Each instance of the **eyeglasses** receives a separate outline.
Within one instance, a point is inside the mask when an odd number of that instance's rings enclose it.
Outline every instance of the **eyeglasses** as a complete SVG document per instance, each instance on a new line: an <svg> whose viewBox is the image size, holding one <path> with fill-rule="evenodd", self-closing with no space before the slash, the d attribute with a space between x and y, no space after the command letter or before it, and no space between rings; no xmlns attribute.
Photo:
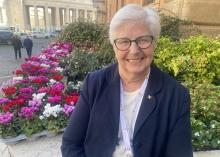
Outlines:
<svg viewBox="0 0 220 157"><path fill-rule="evenodd" d="M145 35L147 36L141 36L135 39L136 40L131 40L127 38L118 38L114 40L114 43L117 49L123 51L125 51L129 49L131 45L132 42L135 42L139 48L144 49L149 48L153 41L153 36L149 35Z"/></svg>

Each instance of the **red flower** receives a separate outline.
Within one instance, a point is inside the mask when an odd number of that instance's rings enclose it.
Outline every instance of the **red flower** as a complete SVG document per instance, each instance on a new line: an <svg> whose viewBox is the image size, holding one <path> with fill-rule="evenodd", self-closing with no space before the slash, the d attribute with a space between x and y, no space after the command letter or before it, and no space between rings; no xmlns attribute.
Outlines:
<svg viewBox="0 0 220 157"><path fill-rule="evenodd" d="M60 96L62 93L62 91L58 90L50 90L49 93L51 96Z"/></svg>
<svg viewBox="0 0 220 157"><path fill-rule="evenodd" d="M14 104L13 102L8 102L6 105L2 106L2 110L6 112L8 112L11 108L12 106L13 108Z"/></svg>
<svg viewBox="0 0 220 157"><path fill-rule="evenodd" d="M6 96L10 96L14 94L15 92L16 94L16 88L14 87L6 87L8 88L3 88L2 91L4 92Z"/></svg>
<svg viewBox="0 0 220 157"><path fill-rule="evenodd" d="M57 81L59 81L63 79L63 76L61 75L56 75L51 78Z"/></svg>
<svg viewBox="0 0 220 157"><path fill-rule="evenodd" d="M25 101L24 99L18 99L14 101L16 102L16 104L20 106L24 105Z"/></svg>
<svg viewBox="0 0 220 157"><path fill-rule="evenodd" d="M74 96L69 95L65 95L67 96L64 96L64 98L67 104L74 104L72 103L76 104L79 98L79 96L77 95L72 95Z"/></svg>
<svg viewBox="0 0 220 157"><path fill-rule="evenodd" d="M4 105L3 107L2 105L2 109L4 112L8 112L10 110L11 106L9 105Z"/></svg>
<svg viewBox="0 0 220 157"><path fill-rule="evenodd" d="M16 75L22 75L23 73L23 71L19 69L18 68L15 72Z"/></svg>

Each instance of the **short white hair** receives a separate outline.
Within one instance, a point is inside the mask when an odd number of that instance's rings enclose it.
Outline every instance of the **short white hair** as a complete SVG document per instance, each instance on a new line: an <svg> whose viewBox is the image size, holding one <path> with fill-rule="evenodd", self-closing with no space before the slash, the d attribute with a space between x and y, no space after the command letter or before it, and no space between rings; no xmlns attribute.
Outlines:
<svg viewBox="0 0 220 157"><path fill-rule="evenodd" d="M146 28L154 38L155 42L156 42L159 37L161 29L160 20L160 18L156 10L147 7L145 8L137 4L129 4L118 10L118 11L113 17L110 24L109 29L109 35L110 41L113 45L114 36L114 32L123 24L127 22L138 21L144 21L147 27Z"/></svg>

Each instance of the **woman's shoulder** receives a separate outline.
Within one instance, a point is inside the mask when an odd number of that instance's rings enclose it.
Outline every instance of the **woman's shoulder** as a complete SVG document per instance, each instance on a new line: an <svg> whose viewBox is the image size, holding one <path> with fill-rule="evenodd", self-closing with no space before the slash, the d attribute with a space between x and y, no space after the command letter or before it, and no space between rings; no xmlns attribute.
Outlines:
<svg viewBox="0 0 220 157"><path fill-rule="evenodd" d="M88 74L91 80L94 81L103 81L107 80L105 81L111 80L111 78L115 76L116 74L117 76L118 67L117 69L117 64L113 64L106 66L98 70L93 71Z"/></svg>
<svg viewBox="0 0 220 157"><path fill-rule="evenodd" d="M164 86L168 87L169 88L181 90L186 91L187 89L181 82L177 80L172 76L166 72L163 71L155 65L154 64L154 68L156 68L157 73L161 75L163 78L163 82Z"/></svg>

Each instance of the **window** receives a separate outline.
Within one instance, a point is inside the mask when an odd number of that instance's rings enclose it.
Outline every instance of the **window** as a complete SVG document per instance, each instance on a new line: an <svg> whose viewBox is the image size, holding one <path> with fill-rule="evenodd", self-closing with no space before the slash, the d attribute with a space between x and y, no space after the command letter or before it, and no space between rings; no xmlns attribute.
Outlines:
<svg viewBox="0 0 220 157"><path fill-rule="evenodd" d="M79 12L79 21L84 21L85 16L84 15L84 10L80 9Z"/></svg>
<svg viewBox="0 0 220 157"><path fill-rule="evenodd" d="M70 12L70 16L71 22L76 22L76 9L71 9Z"/></svg>
<svg viewBox="0 0 220 157"><path fill-rule="evenodd" d="M89 10L87 12L87 19L88 21L92 21L92 12L93 11Z"/></svg>

